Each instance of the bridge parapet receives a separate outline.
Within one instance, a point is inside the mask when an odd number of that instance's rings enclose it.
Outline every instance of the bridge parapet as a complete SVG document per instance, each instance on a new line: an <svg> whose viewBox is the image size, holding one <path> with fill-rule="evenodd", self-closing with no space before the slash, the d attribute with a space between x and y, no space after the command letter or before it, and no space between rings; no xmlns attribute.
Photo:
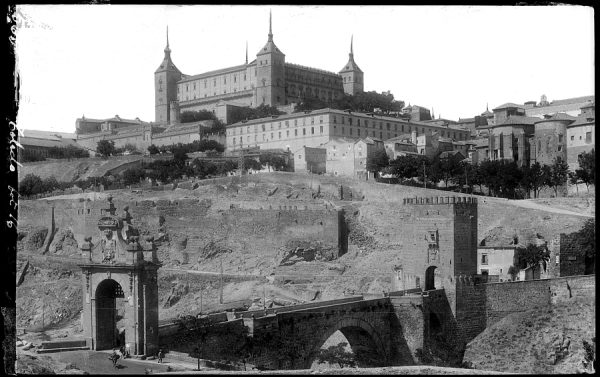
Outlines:
<svg viewBox="0 0 600 377"><path fill-rule="evenodd" d="M261 310L255 310L235 313L236 318L251 318L253 315L255 319L256 318L264 317L266 315L278 313L283 313L287 312L324 306L341 304L360 301L364 299L363 295L357 296L348 297L340 299L325 301L321 301L302 304L286 306L277 308L269 308Z"/></svg>

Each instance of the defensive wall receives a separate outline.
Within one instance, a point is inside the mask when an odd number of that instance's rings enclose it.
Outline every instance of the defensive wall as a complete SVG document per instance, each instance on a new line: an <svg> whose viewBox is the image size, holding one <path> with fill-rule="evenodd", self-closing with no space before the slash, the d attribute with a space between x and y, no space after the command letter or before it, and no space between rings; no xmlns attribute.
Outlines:
<svg viewBox="0 0 600 377"><path fill-rule="evenodd" d="M463 321L458 321L460 331L464 336L467 342L471 340L485 329L510 314L540 308L544 308L558 304L569 304L574 297L595 297L595 275L583 275L581 276L572 276L549 279L494 283L485 283L481 280L464 277L459 278L456 287L456 293L458 302L457 306L463 314Z"/></svg>
<svg viewBox="0 0 600 377"><path fill-rule="evenodd" d="M288 249L312 247L333 259L344 253L346 244L341 240L346 236L343 211L321 205L310 208L293 202L283 205L264 204L266 208L242 208L239 203L234 204L226 201L213 202L209 199L185 198L174 200L113 201L121 216L124 207L128 206L133 226L157 234L165 229L169 232L186 238L184 247L176 251L194 254L211 242L219 242L224 247L234 252L260 249L269 252L275 252L282 247ZM79 200L28 201L22 202L20 208L19 225L24 229L41 226L50 228L53 220L57 228L71 228L79 245L86 235L92 236L92 243L96 243L100 237L97 228L97 221L107 204L103 201Z"/></svg>

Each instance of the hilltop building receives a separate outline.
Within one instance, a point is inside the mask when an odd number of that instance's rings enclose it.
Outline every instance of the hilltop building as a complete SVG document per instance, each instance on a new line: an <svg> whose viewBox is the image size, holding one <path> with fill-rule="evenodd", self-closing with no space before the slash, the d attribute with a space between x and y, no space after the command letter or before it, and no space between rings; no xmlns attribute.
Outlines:
<svg viewBox="0 0 600 377"><path fill-rule="evenodd" d="M536 162L543 164L552 164L557 157L567 161L571 170L577 169L578 165L577 157L580 153L591 151L595 146L594 138L595 108L594 96L587 96L549 102L543 95L539 104L534 101L529 101L522 105L511 103L506 103L493 109L493 116L487 111L479 117L487 120L487 125L476 124L482 120L474 121L475 133L471 129L471 136L476 135L475 148L478 152L479 162L486 159L515 161L519 166L529 165Z"/></svg>
<svg viewBox="0 0 600 377"><path fill-rule="evenodd" d="M353 43L351 38L349 58L339 73L336 73L286 62L285 55L276 45L273 38L271 16L270 17L267 43L258 51L254 60L249 62L246 54L246 60L243 64L194 75L183 74L173 63L167 35L167 44L163 61L155 72L155 122L159 124L171 124L179 112L188 111L208 110L214 112L218 118L226 122L230 111L235 107L256 107L262 104L281 107L298 102L304 97L317 98L324 101L331 101L341 97L344 93L352 95L363 91L364 74L354 60Z"/></svg>

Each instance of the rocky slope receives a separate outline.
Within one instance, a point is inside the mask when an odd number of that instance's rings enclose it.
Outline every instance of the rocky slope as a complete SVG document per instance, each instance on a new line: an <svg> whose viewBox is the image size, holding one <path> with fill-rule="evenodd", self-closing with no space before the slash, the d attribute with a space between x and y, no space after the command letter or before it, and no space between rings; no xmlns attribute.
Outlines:
<svg viewBox="0 0 600 377"><path fill-rule="evenodd" d="M584 362L585 358L584 341L591 343L595 335L595 298L591 297L585 298L574 298L572 302L540 310L533 310L511 314L488 328L468 344L464 357L465 362L470 362L475 369L498 370L523 374L565 374L580 373L585 370Z"/></svg>

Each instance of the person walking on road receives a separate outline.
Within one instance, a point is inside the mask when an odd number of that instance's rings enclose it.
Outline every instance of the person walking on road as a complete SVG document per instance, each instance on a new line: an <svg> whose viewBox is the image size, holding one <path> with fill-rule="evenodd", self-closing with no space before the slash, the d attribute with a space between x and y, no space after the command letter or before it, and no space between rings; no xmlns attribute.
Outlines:
<svg viewBox="0 0 600 377"><path fill-rule="evenodd" d="M163 351L161 348L158 353L158 363L162 363L163 358L164 356Z"/></svg>
<svg viewBox="0 0 600 377"><path fill-rule="evenodd" d="M117 362L120 357L118 354L116 349L113 349L113 353L109 358L111 361L112 359L113 367L116 368L117 368Z"/></svg>

